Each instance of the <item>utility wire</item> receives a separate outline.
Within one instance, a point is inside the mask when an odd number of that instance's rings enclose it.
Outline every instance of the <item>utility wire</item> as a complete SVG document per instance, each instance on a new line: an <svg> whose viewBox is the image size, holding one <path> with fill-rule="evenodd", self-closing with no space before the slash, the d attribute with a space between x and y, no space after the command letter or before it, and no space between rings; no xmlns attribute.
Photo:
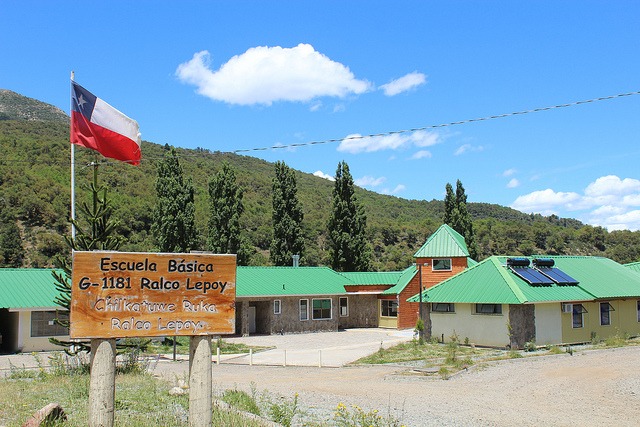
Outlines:
<svg viewBox="0 0 640 427"><path fill-rule="evenodd" d="M571 107L586 104L632 96L635 95L640 95L640 91L629 92L560 104L518 111L507 113L476 118L456 121L401 130L365 135L356 135L347 137L297 143L282 145L275 145L263 147L240 149L224 152L233 154L301 147L334 143L338 142L388 136L406 133L454 126L515 116ZM9 163L33 163L33 160L12 160L6 159L0 162L0 166ZM162 156L146 156L141 159L141 162L159 160L163 158ZM97 161L98 164L117 164L122 162L113 161L105 159ZM188 155L181 155L178 157L200 157L203 153L195 153ZM204 154L210 154L209 149Z"/></svg>

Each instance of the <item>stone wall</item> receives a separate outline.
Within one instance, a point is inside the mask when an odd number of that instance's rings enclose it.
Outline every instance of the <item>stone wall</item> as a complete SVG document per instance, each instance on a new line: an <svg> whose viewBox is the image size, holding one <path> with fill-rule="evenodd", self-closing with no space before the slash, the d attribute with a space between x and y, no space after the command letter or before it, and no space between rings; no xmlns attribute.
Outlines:
<svg viewBox="0 0 640 427"><path fill-rule="evenodd" d="M525 304L515 305L511 304L509 308L510 340L510 346L514 349L522 349L526 342L534 340L536 335L535 320L535 306L532 304Z"/></svg>
<svg viewBox="0 0 640 427"><path fill-rule="evenodd" d="M376 327L378 322L377 313L377 297L373 295L344 295L348 302L348 316L340 317L339 302L340 296L291 296L255 298L241 298L236 301L236 333L243 335L249 334L249 312L253 307L256 312L256 334L273 334L296 333L327 331L336 331L340 328L369 327ZM313 319L313 299L331 299L331 319ZM308 320L300 320L300 303L302 299L308 300ZM280 314L274 314L274 300L280 300Z"/></svg>

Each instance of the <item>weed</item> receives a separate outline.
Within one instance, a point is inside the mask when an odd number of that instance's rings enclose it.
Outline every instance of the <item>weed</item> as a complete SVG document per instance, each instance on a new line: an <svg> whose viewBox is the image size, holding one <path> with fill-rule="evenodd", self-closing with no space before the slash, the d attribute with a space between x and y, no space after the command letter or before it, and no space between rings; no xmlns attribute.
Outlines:
<svg viewBox="0 0 640 427"><path fill-rule="evenodd" d="M533 339L530 341L525 342L524 346L524 350L527 352L533 352L537 351L537 346L535 340L536 339Z"/></svg>
<svg viewBox="0 0 640 427"><path fill-rule="evenodd" d="M519 358L523 358L523 355L519 352L515 350L510 350L508 354L508 357L511 359Z"/></svg>
<svg viewBox="0 0 640 427"><path fill-rule="evenodd" d="M271 420L285 427L290 427L294 418L298 411L298 393L294 393L294 398L290 401L282 397L279 401L269 403L269 415Z"/></svg>
<svg viewBox="0 0 640 427"><path fill-rule="evenodd" d="M225 402L237 409L257 415L260 415L261 412L256 398L244 391L236 389L231 390L226 390L223 394L221 399Z"/></svg>
<svg viewBox="0 0 640 427"><path fill-rule="evenodd" d="M378 410L365 411L360 407L356 405L352 405L350 410L344 403L339 403L334 413L333 420L336 426L343 427L400 427L401 425L398 419L389 414L386 417L379 414Z"/></svg>
<svg viewBox="0 0 640 427"><path fill-rule="evenodd" d="M448 380L450 377L450 373L449 369L445 366L441 366L439 369L438 373L443 380Z"/></svg>

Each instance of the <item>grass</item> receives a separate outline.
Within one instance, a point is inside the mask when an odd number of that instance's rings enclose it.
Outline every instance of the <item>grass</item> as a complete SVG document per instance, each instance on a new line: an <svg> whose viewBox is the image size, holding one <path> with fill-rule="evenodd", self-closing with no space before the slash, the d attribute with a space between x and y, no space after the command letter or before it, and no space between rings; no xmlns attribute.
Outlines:
<svg viewBox="0 0 640 427"><path fill-rule="evenodd" d="M270 347L251 346L241 343L233 343L227 342L221 339L212 340L212 354L217 354L217 348L220 348L221 354L230 354L249 353L250 348L255 352L261 351L269 348ZM163 354L173 354L173 343L172 338L168 337L161 341L152 341L148 346L146 350L148 353ZM189 337L183 336L178 336L176 339L176 353L179 354L185 355L189 353Z"/></svg>
<svg viewBox="0 0 640 427"><path fill-rule="evenodd" d="M67 427L84 426L88 425L87 413L88 405L89 376L85 374L56 375L42 371L27 371L23 369L13 369L9 377L0 379L0 418L4 426L20 426L37 411L49 403L56 402L62 406L68 418L66 422L58 425ZM120 426L133 427L155 425L170 427L188 425L188 395L172 396L167 393L172 386L148 374L135 373L116 375L115 425ZM214 407L212 426L235 426L262 427L266 424L257 419L251 419L237 411Z"/></svg>
<svg viewBox="0 0 640 427"><path fill-rule="evenodd" d="M459 371L481 362L520 358L525 357L564 354L564 353L573 354L575 347L571 346L564 347L558 346L552 346L536 348L532 345L528 346L526 351L479 348L460 344L455 333L446 344L431 342L420 343L417 339L385 349L381 348L375 353L355 361L354 364L390 364L395 363L412 364L417 367L424 368L434 368L434 372L444 379L448 379L452 375ZM640 338L630 338L619 333L606 339L593 344L593 348L609 348L633 345L640 345Z"/></svg>

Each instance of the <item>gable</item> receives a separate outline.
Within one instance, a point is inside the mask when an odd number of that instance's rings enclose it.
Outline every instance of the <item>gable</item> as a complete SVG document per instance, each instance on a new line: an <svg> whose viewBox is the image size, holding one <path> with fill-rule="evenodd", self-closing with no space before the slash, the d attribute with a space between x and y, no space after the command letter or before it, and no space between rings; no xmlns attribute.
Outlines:
<svg viewBox="0 0 640 427"><path fill-rule="evenodd" d="M445 223L429 237L425 243L414 255L415 258L439 258L462 257L469 257L469 253L463 236Z"/></svg>

